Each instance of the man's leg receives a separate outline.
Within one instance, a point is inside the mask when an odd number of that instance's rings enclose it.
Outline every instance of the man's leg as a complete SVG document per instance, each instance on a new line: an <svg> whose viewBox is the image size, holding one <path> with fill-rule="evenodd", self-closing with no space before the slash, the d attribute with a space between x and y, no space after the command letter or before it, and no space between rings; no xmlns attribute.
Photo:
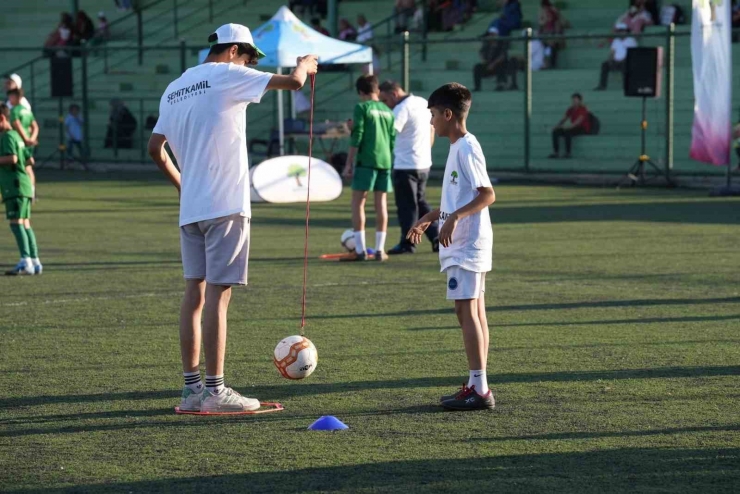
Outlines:
<svg viewBox="0 0 740 494"><path fill-rule="evenodd" d="M414 250L414 247L406 240L406 236L418 218L418 213L415 196L416 194L411 170L397 170L393 172L393 181L398 218L401 229L401 237L398 245L389 251L389 253L396 254Z"/></svg>
<svg viewBox="0 0 740 494"><path fill-rule="evenodd" d="M563 129L562 128L558 128L552 131L552 137L553 153L556 157L559 153L559 137L564 134L563 133Z"/></svg>
<svg viewBox="0 0 740 494"><path fill-rule="evenodd" d="M485 66L482 64L476 64L473 71L474 83L474 91L480 91L482 84L482 80L485 74Z"/></svg>
<svg viewBox="0 0 740 494"><path fill-rule="evenodd" d="M417 172L418 181L417 186L417 193L418 213L419 219L430 212L431 212L431 208L426 200L426 188L429 176L429 170ZM425 232L428 239L432 242L433 246L437 245L439 234L438 229L438 222L433 222Z"/></svg>
<svg viewBox="0 0 740 494"><path fill-rule="evenodd" d="M608 76L610 69L610 65L611 67L610 61L606 61L602 63L601 67L599 84L597 88L600 89L606 89L608 82Z"/></svg>

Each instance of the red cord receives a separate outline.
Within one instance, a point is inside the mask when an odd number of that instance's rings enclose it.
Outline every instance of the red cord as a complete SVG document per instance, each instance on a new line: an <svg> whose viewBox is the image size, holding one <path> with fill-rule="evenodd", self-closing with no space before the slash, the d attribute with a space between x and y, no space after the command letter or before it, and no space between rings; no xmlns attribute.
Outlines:
<svg viewBox="0 0 740 494"><path fill-rule="evenodd" d="M306 304L307 282L308 256L309 232L310 204L311 165L312 155L313 133L314 107L315 83L315 74L310 74L311 91L310 104L309 133L309 151L307 187L306 210L305 235L304 242L304 256L302 298L302 316L300 330L301 337L303 335L306 322Z"/></svg>

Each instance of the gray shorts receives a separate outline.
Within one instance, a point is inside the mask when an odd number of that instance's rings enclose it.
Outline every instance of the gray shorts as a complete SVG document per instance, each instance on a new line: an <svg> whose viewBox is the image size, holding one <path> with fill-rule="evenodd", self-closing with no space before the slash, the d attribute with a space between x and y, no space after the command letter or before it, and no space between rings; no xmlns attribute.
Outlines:
<svg viewBox="0 0 740 494"><path fill-rule="evenodd" d="M247 285L248 260L250 241L250 218L236 214L230 216L212 219L186 225L180 228L181 250L184 275L185 279L204 279L207 283L215 285Z"/></svg>

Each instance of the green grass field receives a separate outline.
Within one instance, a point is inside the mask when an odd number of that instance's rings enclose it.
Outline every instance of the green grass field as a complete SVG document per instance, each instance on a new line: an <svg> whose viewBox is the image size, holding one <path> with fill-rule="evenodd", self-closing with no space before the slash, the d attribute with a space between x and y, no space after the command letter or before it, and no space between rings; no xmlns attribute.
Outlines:
<svg viewBox="0 0 740 494"><path fill-rule="evenodd" d="M261 416L223 417L176 416L173 412L182 386L176 328L182 283L179 256L176 192L155 175L117 176L41 173L34 222L46 271L42 277L0 278L0 490L23 492L366 492L738 492L740 478L740 199L709 199L704 191L499 185L492 216L495 225L494 270L487 279L491 341L489 375L498 400L496 411L461 414L440 411L435 401L467 379L462 343L437 260L425 243L419 254L380 264L346 265L312 260L309 268L308 333L320 355L318 370L304 382L287 382L272 367L272 349L281 338L298 332L302 274L303 208L299 205L255 205L249 288L233 293L226 381L244 394L284 403L285 412ZM338 202L313 206L311 256L338 251L340 232L349 226L347 193ZM349 424L350 430L330 434L305 430L312 420L331 413ZM0 237L2 261L11 265L18 258L8 228ZM398 230L393 225L389 242L395 242ZM430 195L438 203L438 187Z"/></svg>

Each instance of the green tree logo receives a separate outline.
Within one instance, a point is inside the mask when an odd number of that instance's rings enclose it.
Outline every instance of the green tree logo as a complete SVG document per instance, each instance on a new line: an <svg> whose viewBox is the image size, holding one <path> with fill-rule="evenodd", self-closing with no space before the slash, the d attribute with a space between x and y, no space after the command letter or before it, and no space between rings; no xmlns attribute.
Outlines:
<svg viewBox="0 0 740 494"><path fill-rule="evenodd" d="M296 182L299 187L302 187L301 177L306 176L306 169L302 166L298 164L292 164L288 169L288 177L291 177L295 178Z"/></svg>
<svg viewBox="0 0 740 494"><path fill-rule="evenodd" d="M451 174L451 183L453 184L457 184L458 175L457 171L453 171Z"/></svg>

